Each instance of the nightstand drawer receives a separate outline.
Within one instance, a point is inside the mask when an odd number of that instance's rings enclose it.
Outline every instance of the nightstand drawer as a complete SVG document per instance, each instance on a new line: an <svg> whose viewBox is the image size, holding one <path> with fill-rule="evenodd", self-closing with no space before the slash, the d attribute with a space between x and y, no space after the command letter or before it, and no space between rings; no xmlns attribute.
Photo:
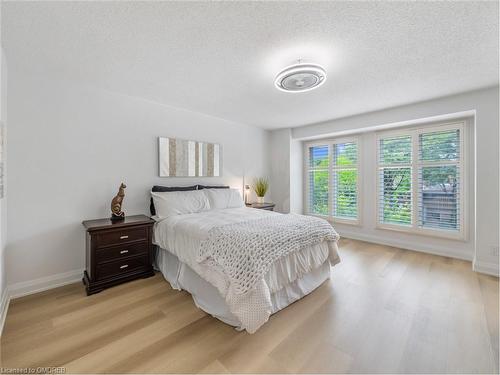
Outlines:
<svg viewBox="0 0 500 375"><path fill-rule="evenodd" d="M121 244L127 243L140 240L147 240L148 236L148 228L144 226L136 228L130 228L102 233L97 234L97 247L99 248Z"/></svg>
<svg viewBox="0 0 500 375"><path fill-rule="evenodd" d="M96 260L98 264L105 262L111 261L120 260L127 257L140 255L148 253L149 249L149 245L147 241L141 241L143 242L138 242L116 246L98 249L96 251Z"/></svg>
<svg viewBox="0 0 500 375"><path fill-rule="evenodd" d="M145 269L148 265L149 257L145 255L112 262L105 263L97 266L97 279L100 280L111 277L128 273L134 271Z"/></svg>

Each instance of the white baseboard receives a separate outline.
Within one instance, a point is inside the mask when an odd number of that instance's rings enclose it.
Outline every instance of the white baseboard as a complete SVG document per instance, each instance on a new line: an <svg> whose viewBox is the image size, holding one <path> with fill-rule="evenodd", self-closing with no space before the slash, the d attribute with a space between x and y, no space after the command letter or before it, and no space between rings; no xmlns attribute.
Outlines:
<svg viewBox="0 0 500 375"><path fill-rule="evenodd" d="M473 265L473 270L476 272L487 274L489 275L498 277L500 273L499 270L499 265L498 263L494 263L479 261L475 259L474 258Z"/></svg>
<svg viewBox="0 0 500 375"><path fill-rule="evenodd" d="M0 300L0 336L1 336L5 322L10 301L9 291L8 287L5 287Z"/></svg>
<svg viewBox="0 0 500 375"><path fill-rule="evenodd" d="M420 243L416 244L409 242L400 240L384 238L368 234L343 231L339 231L341 236L342 237L364 241L384 245L431 254L435 255L448 257L471 261L473 260L473 255L466 252L458 251L441 247Z"/></svg>
<svg viewBox="0 0 500 375"><path fill-rule="evenodd" d="M83 270L75 270L66 272L23 282L16 283L8 286L9 292L9 297L13 299L58 287L77 282L82 280L83 274Z"/></svg>

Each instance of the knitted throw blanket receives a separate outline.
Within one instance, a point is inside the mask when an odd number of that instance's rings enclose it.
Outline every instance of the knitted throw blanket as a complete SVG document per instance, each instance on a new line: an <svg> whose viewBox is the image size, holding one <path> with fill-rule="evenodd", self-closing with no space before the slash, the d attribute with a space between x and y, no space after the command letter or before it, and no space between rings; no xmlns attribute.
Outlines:
<svg viewBox="0 0 500 375"><path fill-rule="evenodd" d="M323 241L337 241L339 236L327 221L315 217L291 214L286 214L216 227L209 231L208 238L201 243L197 259L200 263L205 261L209 262L221 271L229 285L224 296L231 310L242 322L243 327L251 332L256 325L263 324L269 316L265 317L264 322L244 322L249 318L255 320L257 313L246 311L250 308L259 308L251 305L245 296L252 294L253 304L265 306L266 291L258 290L264 278L274 261L305 248L318 244ZM238 306L245 298L247 307ZM304 274L311 269L303 269Z"/></svg>

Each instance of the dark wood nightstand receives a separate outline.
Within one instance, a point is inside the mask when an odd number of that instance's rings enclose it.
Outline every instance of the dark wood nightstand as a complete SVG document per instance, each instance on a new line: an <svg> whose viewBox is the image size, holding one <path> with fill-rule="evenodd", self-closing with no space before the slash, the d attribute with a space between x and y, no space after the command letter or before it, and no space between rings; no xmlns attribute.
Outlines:
<svg viewBox="0 0 500 375"><path fill-rule="evenodd" d="M109 219L86 220L82 223L86 229L86 269L84 273L83 281L86 287L87 295L99 292L108 287L139 278L154 276L152 265L152 228L155 221L144 215L127 216L123 221L113 222Z"/></svg>
<svg viewBox="0 0 500 375"><path fill-rule="evenodd" d="M275 204L273 203L247 203L246 206L247 207L259 209L262 209L272 211L274 210Z"/></svg>

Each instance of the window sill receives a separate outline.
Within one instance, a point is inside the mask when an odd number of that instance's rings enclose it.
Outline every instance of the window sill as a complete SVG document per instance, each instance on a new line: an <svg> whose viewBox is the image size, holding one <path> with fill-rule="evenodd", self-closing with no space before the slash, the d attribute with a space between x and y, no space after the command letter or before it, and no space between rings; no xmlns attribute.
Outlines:
<svg viewBox="0 0 500 375"><path fill-rule="evenodd" d="M411 227L407 227L387 224L377 224L376 229L393 231L398 232L415 235L438 238L441 239L452 240L466 242L467 239L463 232L457 232L455 233L437 229L431 230Z"/></svg>
<svg viewBox="0 0 500 375"><path fill-rule="evenodd" d="M353 226L360 226L361 224L360 219L356 220L342 219L332 217L325 215L321 215L309 213L306 213L306 215L321 218L325 220L326 220L332 224L345 224Z"/></svg>
<svg viewBox="0 0 500 375"><path fill-rule="evenodd" d="M342 219L336 218L329 218L328 221L335 224L344 224L354 226L360 226L361 224L359 219L357 220Z"/></svg>

